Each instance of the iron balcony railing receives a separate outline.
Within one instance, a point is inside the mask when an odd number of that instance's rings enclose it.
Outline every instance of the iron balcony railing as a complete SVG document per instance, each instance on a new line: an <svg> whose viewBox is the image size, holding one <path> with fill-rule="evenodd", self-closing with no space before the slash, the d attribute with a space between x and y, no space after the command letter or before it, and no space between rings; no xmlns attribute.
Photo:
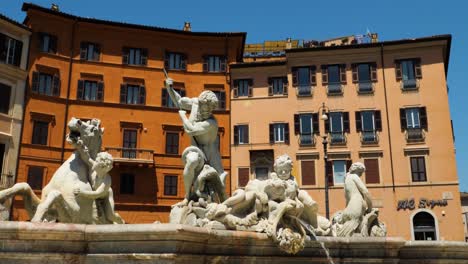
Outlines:
<svg viewBox="0 0 468 264"><path fill-rule="evenodd" d="M361 142L364 144L369 144L378 143L378 135L377 131L373 130L375 131L361 131Z"/></svg>
<svg viewBox="0 0 468 264"><path fill-rule="evenodd" d="M329 95L339 95L343 93L343 88L341 83L329 83L327 89L328 96Z"/></svg>
<svg viewBox="0 0 468 264"><path fill-rule="evenodd" d="M374 89L373 84L371 81L360 81L358 84L358 93L373 93Z"/></svg>
<svg viewBox="0 0 468 264"><path fill-rule="evenodd" d="M298 139L299 141L299 145L302 146L314 146L315 144L315 139L313 134L300 134Z"/></svg>
<svg viewBox="0 0 468 264"><path fill-rule="evenodd" d="M407 80L402 80L401 83L401 89L404 90L417 90L419 87L419 83L417 79L409 79Z"/></svg>
<svg viewBox="0 0 468 264"><path fill-rule="evenodd" d="M311 85L300 85L298 86L297 87L297 96L311 96L312 94L312 89Z"/></svg>
<svg viewBox="0 0 468 264"><path fill-rule="evenodd" d="M0 185L0 189L6 189L12 187L14 184L14 178L12 174L1 174Z"/></svg>
<svg viewBox="0 0 468 264"><path fill-rule="evenodd" d="M153 162L154 151L153 150L145 149L131 148L113 147L108 147L104 149L111 154L113 156L114 160L121 161L131 161L135 162L136 161L149 162Z"/></svg>
<svg viewBox="0 0 468 264"><path fill-rule="evenodd" d="M407 128L406 131L406 140L409 142L413 142L424 141L425 137L425 134L423 129L421 128Z"/></svg>
<svg viewBox="0 0 468 264"><path fill-rule="evenodd" d="M330 140L330 144L340 145L341 144L346 144L346 137L344 132L330 132L329 135Z"/></svg>

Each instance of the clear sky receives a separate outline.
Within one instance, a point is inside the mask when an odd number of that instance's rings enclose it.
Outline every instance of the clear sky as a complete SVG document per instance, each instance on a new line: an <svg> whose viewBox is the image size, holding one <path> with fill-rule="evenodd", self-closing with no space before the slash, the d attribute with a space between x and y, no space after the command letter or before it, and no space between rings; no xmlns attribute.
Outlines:
<svg viewBox="0 0 468 264"><path fill-rule="evenodd" d="M254 43L266 40L280 40L289 37L296 39L313 39L318 40L354 34L365 34L367 29L379 33L379 40L389 40L420 37L441 34L449 34L453 36L448 76L450 108L455 130L457 163L461 190L468 192L468 124L463 121L464 111L468 111L468 94L468 85L464 83L463 76L468 77L468 46L468 2L460 0L456 1L437 1L431 0L353 1L345 0L323 1L300 0L290 1L266 0L262 1L244 0L229 1L215 0L132 0L32 0L33 3L48 7L53 3L58 4L61 11L79 16L171 28L182 29L184 21L191 21L193 31L236 32L247 32L247 43ZM22 0L0 0L0 13L21 22L26 15L21 11Z"/></svg>

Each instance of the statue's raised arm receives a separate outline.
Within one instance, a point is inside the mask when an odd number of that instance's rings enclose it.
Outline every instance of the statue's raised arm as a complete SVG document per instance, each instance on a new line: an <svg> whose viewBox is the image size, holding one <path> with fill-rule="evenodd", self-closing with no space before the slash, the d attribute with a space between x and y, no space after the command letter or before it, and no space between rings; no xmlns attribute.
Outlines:
<svg viewBox="0 0 468 264"><path fill-rule="evenodd" d="M166 77L165 82L165 86L172 101L177 108L185 110L191 110L193 102L193 99L186 97L182 97L178 92L177 93L173 87L173 82L174 82L172 78L168 77L167 73L165 72Z"/></svg>

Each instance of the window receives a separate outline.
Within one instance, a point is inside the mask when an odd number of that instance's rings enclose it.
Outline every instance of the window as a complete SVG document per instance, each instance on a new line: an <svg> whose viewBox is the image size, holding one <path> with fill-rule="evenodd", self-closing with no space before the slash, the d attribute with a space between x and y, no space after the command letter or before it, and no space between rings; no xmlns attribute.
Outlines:
<svg viewBox="0 0 468 264"><path fill-rule="evenodd" d="M301 160L301 171L302 181L302 185L314 185L316 184L315 173L315 164L314 160Z"/></svg>
<svg viewBox="0 0 468 264"><path fill-rule="evenodd" d="M41 190L43 186L44 169L46 169L43 167L33 166L29 166L28 171L27 182L29 185L33 190Z"/></svg>
<svg viewBox="0 0 468 264"><path fill-rule="evenodd" d="M218 109L226 109L226 96L225 91L213 90L212 92L217 96L218 100Z"/></svg>
<svg viewBox="0 0 468 264"><path fill-rule="evenodd" d="M329 112L329 117L325 122L325 129L328 134L329 131L330 135L330 143L333 144L341 144L346 143L346 139L344 134L345 132L349 133L349 116L348 112L331 112L330 114Z"/></svg>
<svg viewBox="0 0 468 264"><path fill-rule="evenodd" d="M48 131L49 123L47 122L35 120L33 124L32 144L45 145L47 145L48 139Z"/></svg>
<svg viewBox="0 0 468 264"><path fill-rule="evenodd" d="M313 117L315 115L311 114L300 114L299 116L298 114L299 125L300 145L313 145L314 143L314 139L313 134L314 132L318 132L318 121L316 113L315 116L315 121Z"/></svg>
<svg viewBox="0 0 468 264"><path fill-rule="evenodd" d="M425 158L423 157L410 157L411 166L412 180L414 182L423 182L427 181L426 175Z"/></svg>
<svg viewBox="0 0 468 264"><path fill-rule="evenodd" d="M136 150L137 144L137 130L133 129L124 129L123 138L123 148L122 157L125 158L135 159L137 154Z"/></svg>
<svg viewBox="0 0 468 264"><path fill-rule="evenodd" d="M242 187L246 186L250 178L250 169L248 168L238 168L238 187Z"/></svg>
<svg viewBox="0 0 468 264"><path fill-rule="evenodd" d="M283 143L289 144L289 124L285 123L276 123L274 124L270 124L270 143Z"/></svg>
<svg viewBox="0 0 468 264"><path fill-rule="evenodd" d="M296 67L292 68L292 76L293 86L297 88L297 95L300 96L308 96L312 94L312 89L311 87L316 85L316 68L315 66L311 66L309 67Z"/></svg>
<svg viewBox="0 0 468 264"><path fill-rule="evenodd" d="M176 53L168 52L165 55L165 68L172 70L186 70L186 58L185 54L180 53Z"/></svg>
<svg viewBox="0 0 468 264"><path fill-rule="evenodd" d="M412 140L423 140L424 136L423 129L427 131L428 130L427 115L425 107L420 107L416 108L408 108L400 109L400 115L401 127L402 131L406 130L407 134L407 140L411 141Z"/></svg>
<svg viewBox="0 0 468 264"><path fill-rule="evenodd" d="M205 72L225 72L226 70L226 58L222 56L206 56L204 57L203 70Z"/></svg>
<svg viewBox="0 0 468 264"><path fill-rule="evenodd" d="M178 181L178 176L166 175L165 174L164 181L164 195L172 196L176 196L177 195Z"/></svg>
<svg viewBox="0 0 468 264"><path fill-rule="evenodd" d="M234 127L234 143L235 145L242 144L248 144L249 142L249 126L247 125L237 125L235 126Z"/></svg>
<svg viewBox="0 0 468 264"><path fill-rule="evenodd" d="M99 61L100 59L100 53L101 53L99 44L86 42L82 42L80 45L80 59L82 60L95 61Z"/></svg>
<svg viewBox="0 0 468 264"><path fill-rule="evenodd" d="M285 77L270 77L272 78L268 78L269 90L269 95L283 95L287 94L287 78Z"/></svg>
<svg viewBox="0 0 468 264"><path fill-rule="evenodd" d="M133 174L127 173L122 173L120 176L120 194L134 194L134 188L135 178Z"/></svg>
<svg viewBox="0 0 468 264"><path fill-rule="evenodd" d="M422 75L420 59L406 59L400 60L395 61L396 79L402 81L402 89L417 89L418 87L417 79L422 78Z"/></svg>
<svg viewBox="0 0 468 264"><path fill-rule="evenodd" d="M145 99L146 95L145 90L145 86L141 85L131 84L123 84L121 85L120 96L120 103L125 104L139 104L144 105L145 103Z"/></svg>
<svg viewBox="0 0 468 264"><path fill-rule="evenodd" d="M327 85L327 93L330 94L341 94L342 92L342 84L346 84L346 66L347 65L343 64L335 65L322 65L322 83L323 85Z"/></svg>
<svg viewBox="0 0 468 264"><path fill-rule="evenodd" d="M162 88L162 105L163 107L176 108L176 106L172 100L166 88ZM174 89L181 97L185 97L185 89L175 89L174 87Z"/></svg>
<svg viewBox="0 0 468 264"><path fill-rule="evenodd" d="M166 132L166 154L178 154L179 152L179 133L175 132Z"/></svg>
<svg viewBox="0 0 468 264"><path fill-rule="evenodd" d="M346 173L346 169L347 161L345 160L334 160L333 163L333 183L336 184L344 184L344 181Z"/></svg>
<svg viewBox="0 0 468 264"><path fill-rule="evenodd" d="M437 240L437 232L436 230L434 217L429 213L427 212L422 211L413 216L413 223L414 239L417 240Z"/></svg>
<svg viewBox="0 0 468 264"><path fill-rule="evenodd" d="M57 37L46 33L39 33L40 43L40 50L41 52L52 53L56 53L57 51Z"/></svg>
<svg viewBox="0 0 468 264"><path fill-rule="evenodd" d="M361 141L364 143L374 143L378 141L377 136L377 131L381 131L382 128L380 111L363 111L359 112L356 112L356 128L357 132L361 132Z"/></svg>
<svg viewBox="0 0 468 264"><path fill-rule="evenodd" d="M366 169L365 171L365 175L366 183L369 184L376 184L380 183L379 164L379 163L377 158L373 159L364 159L364 164Z"/></svg>
<svg viewBox="0 0 468 264"><path fill-rule="evenodd" d="M357 83L358 87L358 92L361 93L369 93L373 91L373 87L372 82L376 82L377 80L376 63L361 63L357 64L353 64L352 67L352 71L353 83Z"/></svg>
<svg viewBox="0 0 468 264"><path fill-rule="evenodd" d="M0 143L0 177L2 177L3 171L4 157L6 153L6 145Z"/></svg>
<svg viewBox="0 0 468 264"><path fill-rule="evenodd" d="M103 82L84 80L79 80L78 82L77 97L78 100L95 101L102 101L103 99L103 92L104 86Z"/></svg>
<svg viewBox="0 0 468 264"><path fill-rule="evenodd" d="M11 88L10 86L0 83L0 113L7 114L8 114L10 106L10 102Z"/></svg>
<svg viewBox="0 0 468 264"><path fill-rule="evenodd" d="M54 75L38 72L33 72L32 81L32 92L39 94L51 96L59 96L60 94L60 80L58 75Z"/></svg>
<svg viewBox="0 0 468 264"><path fill-rule="evenodd" d="M148 53L147 49L137 48L130 48L125 47L123 50L122 62L123 64L134 65L147 65L147 59Z"/></svg>
<svg viewBox="0 0 468 264"><path fill-rule="evenodd" d="M22 42L5 35L0 33L0 62L3 63L9 64L11 65L20 66L21 61L22 49L23 43Z"/></svg>
<svg viewBox="0 0 468 264"><path fill-rule="evenodd" d="M252 87L253 83L252 79L242 79L238 80L234 80L234 84L233 95L234 97L243 96L252 96Z"/></svg>
<svg viewBox="0 0 468 264"><path fill-rule="evenodd" d="M267 180L269 177L269 168L267 167L256 167L255 170L255 178L259 180Z"/></svg>

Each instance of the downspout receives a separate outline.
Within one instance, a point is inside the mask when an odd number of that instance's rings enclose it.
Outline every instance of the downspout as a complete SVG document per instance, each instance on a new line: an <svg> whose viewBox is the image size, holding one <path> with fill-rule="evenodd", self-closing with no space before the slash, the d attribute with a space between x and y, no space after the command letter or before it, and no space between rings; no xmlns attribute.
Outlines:
<svg viewBox="0 0 468 264"><path fill-rule="evenodd" d="M233 170L231 164L232 155L231 146L231 113L230 108L231 110L230 91L231 90L230 83L231 78L230 74L230 70L228 60L228 51L229 53L228 44L228 35L226 35L225 38L225 45L226 67L226 71L225 76L226 82L228 85L228 92L225 97L226 102L225 103L227 109L228 103L229 100L229 109L228 116L229 114L228 128L230 133L227 133L228 139L228 143L229 163L229 173L230 171L229 180L229 195L233 194L232 193L232 178ZM225 131L227 130L226 128ZM222 156L221 159L222 161Z"/></svg>
<svg viewBox="0 0 468 264"><path fill-rule="evenodd" d="M387 90L386 86L385 67L384 58L383 43L381 43L381 47L380 51L381 55L381 60L383 76L384 93L385 103L386 115L388 131L389 150L390 154L390 164L392 180L392 189L394 193L395 191L395 186L394 169L393 160L392 143L390 133L390 129L389 112L388 107Z"/></svg>
<svg viewBox="0 0 468 264"><path fill-rule="evenodd" d="M73 61L74 43L75 37L75 33L77 22L78 22L76 18L75 18L72 29L72 34L70 46L69 70L68 74L67 95L66 100L64 120L63 131L63 137L61 151L61 163L65 162L64 161L65 147L65 141L67 129L68 116L69 108L69 103L70 93L72 74Z"/></svg>
<svg viewBox="0 0 468 264"><path fill-rule="evenodd" d="M21 149L23 136L25 119L26 113L26 104L28 96L29 78L29 72L28 68L29 66L30 52L32 31L29 37L26 62L25 69L28 73L27 78L26 77L24 88L23 103L22 124L20 130L20 135L19 139L17 156L15 174L15 181L13 182L17 183L18 179L19 165ZM9 214L9 219L11 222L12 218L12 211L14 199L12 197L11 202L8 210Z"/></svg>

